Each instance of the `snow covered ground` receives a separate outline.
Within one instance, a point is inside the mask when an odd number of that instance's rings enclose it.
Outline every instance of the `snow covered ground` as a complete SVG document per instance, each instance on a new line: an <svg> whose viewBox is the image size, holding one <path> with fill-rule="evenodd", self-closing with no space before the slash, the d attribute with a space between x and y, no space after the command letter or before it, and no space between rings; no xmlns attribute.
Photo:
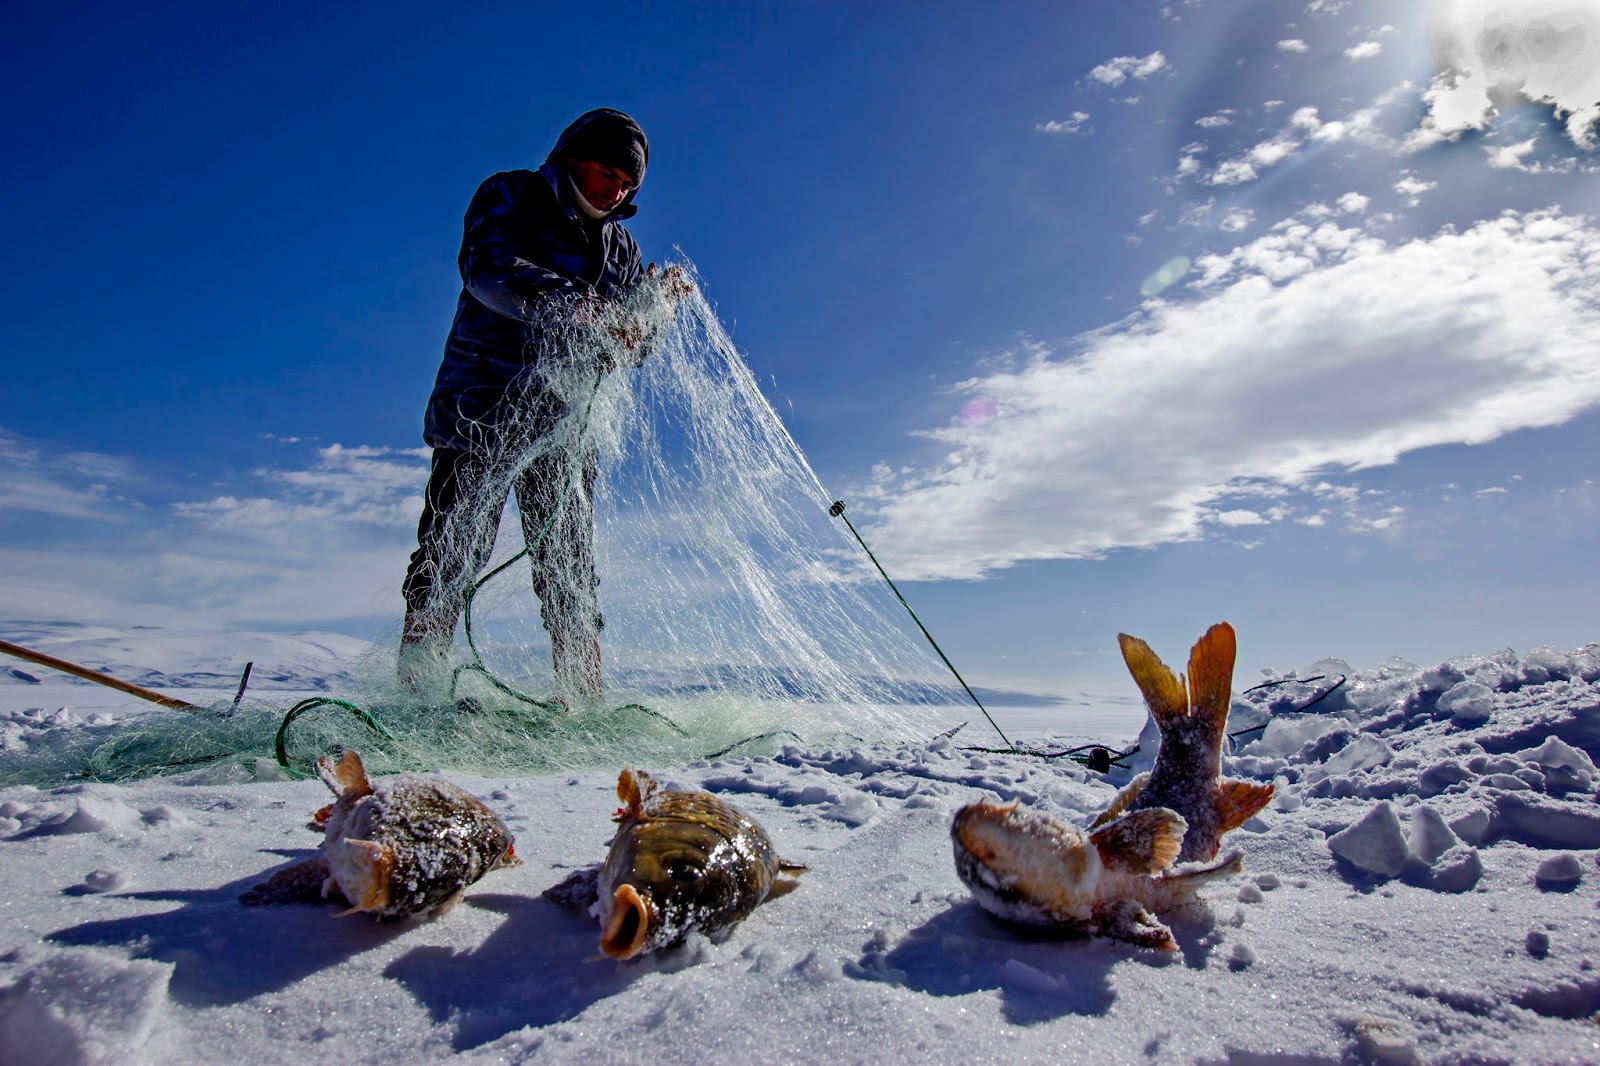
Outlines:
<svg viewBox="0 0 1600 1066"><path fill-rule="evenodd" d="M646 768L669 784L706 788L762 821L785 856L810 865L798 889L761 907L720 944L703 939L629 964L596 960L596 926L541 899L542 890L604 855L617 768L536 777L450 778L484 798L511 825L523 865L490 874L436 921L389 923L333 916L334 906L242 907L239 892L317 846L305 820L330 797L318 781L223 782L206 772L130 784L0 788L0 1063L286 1062L887 1062L1524 1063L1600 1061L1600 948L1595 910L1600 848L1600 644L1572 651L1466 657L1429 669L1394 661L1360 672L1327 660L1300 675L1326 678L1238 694L1230 730L1247 730L1227 772L1278 782L1273 804L1229 839L1246 850L1245 873L1170 919L1181 948L1170 956L1105 941L1035 939L999 925L976 907L955 875L947 830L952 812L976 797L1001 797L1087 823L1119 783L1064 761L961 751L963 743L993 743L973 727L952 739L901 748L866 747ZM15 751L51 731L133 711L133 700L8 660L31 677L0 682L0 743ZM233 696L238 643L106 631L107 662L144 663L153 673L123 676L194 700ZM1059 708L1001 709L1001 726L1036 739L1054 714L1062 744L1137 731L1132 681L1124 692ZM284 636L294 668L275 671L285 696L338 690L359 648ZM1307 714L1286 713L1347 672L1348 682ZM1158 648L1171 663L1187 649Z"/></svg>

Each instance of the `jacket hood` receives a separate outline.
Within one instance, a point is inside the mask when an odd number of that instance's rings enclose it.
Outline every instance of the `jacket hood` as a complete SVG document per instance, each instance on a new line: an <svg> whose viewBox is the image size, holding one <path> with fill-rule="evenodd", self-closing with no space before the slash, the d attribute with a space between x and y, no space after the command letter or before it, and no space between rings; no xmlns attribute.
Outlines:
<svg viewBox="0 0 1600 1066"><path fill-rule="evenodd" d="M565 157L573 145L582 139L582 131L597 121L613 122L630 127L643 147L646 161L648 160L648 141L637 121L625 112L609 108L599 108L584 113L567 126L559 136L546 158L545 164L564 177L568 176L568 169L565 164ZM631 217L638 212L633 202L640 186L636 186L607 217L620 220Z"/></svg>

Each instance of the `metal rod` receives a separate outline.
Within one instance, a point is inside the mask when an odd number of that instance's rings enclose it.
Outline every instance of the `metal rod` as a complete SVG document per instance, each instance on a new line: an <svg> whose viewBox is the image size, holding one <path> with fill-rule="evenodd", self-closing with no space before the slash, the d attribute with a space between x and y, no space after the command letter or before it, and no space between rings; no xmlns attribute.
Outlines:
<svg viewBox="0 0 1600 1066"><path fill-rule="evenodd" d="M198 706L113 677L70 662L5 641L0 639L0 651L31 662L58 670L123 692L168 708L194 712L200 710Z"/></svg>

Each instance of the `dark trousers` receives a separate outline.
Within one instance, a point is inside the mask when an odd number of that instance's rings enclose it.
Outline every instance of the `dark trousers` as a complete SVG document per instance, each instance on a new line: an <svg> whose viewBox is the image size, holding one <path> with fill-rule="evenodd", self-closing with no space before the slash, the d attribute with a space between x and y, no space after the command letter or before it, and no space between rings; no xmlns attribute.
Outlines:
<svg viewBox="0 0 1600 1066"><path fill-rule="evenodd" d="M560 448L540 456L520 470L469 452L435 448L418 531L418 547L412 555L402 588L408 612L423 621L424 628L447 640L462 612L467 592L489 562L508 491L516 494L523 532L531 560L533 588L540 601L541 619L554 644L576 646L578 641L598 633L603 624L597 603L593 543L592 492L598 469L592 456L584 464L581 487L572 484L571 456Z"/></svg>

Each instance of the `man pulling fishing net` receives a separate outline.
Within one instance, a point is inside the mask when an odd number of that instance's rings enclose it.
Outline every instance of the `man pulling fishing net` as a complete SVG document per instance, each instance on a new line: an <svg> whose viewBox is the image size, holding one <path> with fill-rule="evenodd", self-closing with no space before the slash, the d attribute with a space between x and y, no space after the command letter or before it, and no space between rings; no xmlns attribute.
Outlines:
<svg viewBox="0 0 1600 1066"><path fill-rule="evenodd" d="M621 223L638 210L632 203L645 174L650 147L641 127L625 112L597 108L568 125L539 169L501 172L482 182L467 211L459 261L463 289L425 417L424 438L433 450L417 541L402 588L407 607L396 671L401 685L418 692L442 671L471 586L489 561L507 494L515 492L544 628L549 632L557 691L582 696L599 696L603 685L591 497L597 474L596 457L582 448L582 426L604 374L644 362L674 304L693 290L679 268L643 267L637 244Z"/></svg>

